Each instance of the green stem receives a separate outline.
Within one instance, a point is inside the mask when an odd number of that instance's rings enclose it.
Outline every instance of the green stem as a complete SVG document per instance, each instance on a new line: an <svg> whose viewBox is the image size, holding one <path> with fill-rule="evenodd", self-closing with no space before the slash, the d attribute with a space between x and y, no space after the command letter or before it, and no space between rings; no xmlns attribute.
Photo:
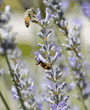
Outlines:
<svg viewBox="0 0 90 110"><path fill-rule="evenodd" d="M23 100L21 97L21 95L20 91L17 86L16 83L16 81L15 81L13 73L11 68L10 63L6 54L5 55L6 59L10 72L10 74L13 79L14 84L17 90L18 95L20 99L20 101L24 110L25 110L25 108Z"/></svg>
<svg viewBox="0 0 90 110"><path fill-rule="evenodd" d="M1 92L0 90L0 95L3 102L7 110L11 110L10 109L8 105Z"/></svg>
<svg viewBox="0 0 90 110"><path fill-rule="evenodd" d="M84 99L83 99L81 91L79 87L76 82L77 81L75 77L74 76L72 68L68 60L67 56L68 56L63 47L60 45L62 49L62 53L64 54L66 62L67 62L71 73L72 73L73 79L76 84L76 90L78 90L78 95L81 102L82 102L83 110L87 110L86 105L85 107ZM54 27L57 34L59 37L60 32L58 32L58 28L54 23ZM61 42L60 39L59 40L58 38L59 42Z"/></svg>
<svg viewBox="0 0 90 110"><path fill-rule="evenodd" d="M90 82L90 77L83 63L81 59L79 57L79 60L87 76Z"/></svg>
<svg viewBox="0 0 90 110"><path fill-rule="evenodd" d="M82 61L84 60L82 58L81 60L78 56L78 58L82 66L82 68L83 68L85 72L87 77L88 77L89 83L90 81L90 77ZM77 55L78 54L75 49L74 51L76 54Z"/></svg>

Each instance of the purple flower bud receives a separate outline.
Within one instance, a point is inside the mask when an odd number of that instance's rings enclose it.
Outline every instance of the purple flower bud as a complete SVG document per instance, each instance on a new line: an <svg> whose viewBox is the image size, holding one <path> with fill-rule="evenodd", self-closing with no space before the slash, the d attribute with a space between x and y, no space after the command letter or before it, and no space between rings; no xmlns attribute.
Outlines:
<svg viewBox="0 0 90 110"><path fill-rule="evenodd" d="M55 56L51 59L52 64L56 63L55 62L59 55L60 56L61 56L60 47L58 47L56 51L56 52Z"/></svg>
<svg viewBox="0 0 90 110"><path fill-rule="evenodd" d="M51 110L67 110L68 107L67 106L65 102L66 101L62 101L57 104L59 105L55 104L52 104L49 106L53 109Z"/></svg>
<svg viewBox="0 0 90 110"><path fill-rule="evenodd" d="M45 20L46 22L50 19L48 18L51 18L51 14L48 12L48 8L46 8L46 15Z"/></svg>
<svg viewBox="0 0 90 110"><path fill-rule="evenodd" d="M67 10L68 9L70 5L68 0L63 0L61 4L61 9L63 10Z"/></svg>
<svg viewBox="0 0 90 110"><path fill-rule="evenodd" d="M35 90L34 81L35 80L32 80L30 86L28 88L29 91L33 89L34 88Z"/></svg>
<svg viewBox="0 0 90 110"><path fill-rule="evenodd" d="M51 104L50 107L52 110L56 110L57 108L57 104Z"/></svg>
<svg viewBox="0 0 90 110"><path fill-rule="evenodd" d="M19 98L17 91L15 87L12 87L11 91L13 95L14 100L15 98Z"/></svg>
<svg viewBox="0 0 90 110"><path fill-rule="evenodd" d="M76 61L75 57L69 57L68 59L70 63L71 66L74 67L76 66Z"/></svg>
<svg viewBox="0 0 90 110"><path fill-rule="evenodd" d="M82 20L78 18L73 18L72 23L74 26L80 30L80 29L82 25Z"/></svg>
<svg viewBox="0 0 90 110"><path fill-rule="evenodd" d="M49 102L50 103L54 103L53 99L52 101L51 98L46 98L44 94L42 93L40 94L43 96L43 100Z"/></svg>
<svg viewBox="0 0 90 110"><path fill-rule="evenodd" d="M88 17L90 18L90 3L88 2L84 2L82 6L83 13Z"/></svg>
<svg viewBox="0 0 90 110"><path fill-rule="evenodd" d="M39 8L38 7L38 12L36 16L35 17L39 18L40 21L41 19L41 14L40 16L41 12Z"/></svg>
<svg viewBox="0 0 90 110"><path fill-rule="evenodd" d="M41 61L47 64L49 63L45 60L47 59L44 59L40 53L41 52L36 52L35 55L37 56L36 61L39 62Z"/></svg>

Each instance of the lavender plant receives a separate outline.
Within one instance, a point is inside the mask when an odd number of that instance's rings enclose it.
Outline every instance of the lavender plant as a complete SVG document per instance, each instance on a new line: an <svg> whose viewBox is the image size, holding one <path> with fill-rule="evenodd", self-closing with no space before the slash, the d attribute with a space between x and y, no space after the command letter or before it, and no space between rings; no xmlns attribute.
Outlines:
<svg viewBox="0 0 90 110"><path fill-rule="evenodd" d="M82 95L85 101L86 99L87 101L88 96L89 98L90 92L90 86L89 88L90 83L87 78L84 71L83 70L81 65L79 61L78 62L78 58L76 58L72 56L70 57L69 58L70 65L71 65L74 72L75 77L77 80L77 84L79 87L82 93ZM88 92L87 90L88 88Z"/></svg>
<svg viewBox="0 0 90 110"><path fill-rule="evenodd" d="M30 75L29 69L25 67L25 65L24 63L22 67L22 63L20 64L17 63L16 65L12 67L13 72L14 74L14 78L16 82L16 84L20 92L23 102L24 106L25 106L25 110L42 110L42 108L41 107L35 99L35 96L36 92L35 94L36 89L34 85L34 80L31 78L29 78L29 73ZM20 99L20 95L19 97L17 90L15 86L13 86L11 91L13 95L14 100L15 98ZM20 105L21 109L23 109L22 106L23 105Z"/></svg>
<svg viewBox="0 0 90 110"><path fill-rule="evenodd" d="M39 18L39 24L42 25L43 29L42 28L41 32L38 33L38 35L42 40L43 38L43 40L45 44L43 45L39 43L38 45L41 47L40 52L37 52L35 53L36 57L37 58L35 58L37 62L36 64L39 65L39 63L41 67L47 71L45 72L49 75L46 76L48 80L50 80L53 84L53 85L52 87L49 83L47 86L49 91L50 96L47 99L46 97L42 92L42 95L45 101L49 102L50 103L50 107L48 108L51 108L53 110L65 110L69 108L68 104L66 104L67 101L69 97L68 96L64 97L65 96L65 92L64 94L63 89L66 84L66 82L60 83L59 80L61 79L62 75L62 73L61 73L59 68L55 68L55 70L53 69L54 67L55 61L56 63L57 58L61 56L60 47L57 48L55 47L54 42L53 42L49 44L48 45L48 40L51 34L51 32L50 30L47 34L46 31L46 26L49 25L49 21L50 23L49 19L53 17L53 15L50 15L47 8L46 9L46 15L45 19L41 19L40 12L39 8L38 10L38 14L35 16ZM55 50L53 49L55 48L56 48L55 51L56 49L56 54L55 52L54 56L51 56L51 51Z"/></svg>
<svg viewBox="0 0 90 110"><path fill-rule="evenodd" d="M90 18L90 2L89 1L85 1L85 3L84 1L81 7L85 16L89 18Z"/></svg>
<svg viewBox="0 0 90 110"><path fill-rule="evenodd" d="M50 14L55 13L55 16L53 17L54 19L54 23L59 27L59 31L63 32L64 34L67 38L66 40L67 44L63 45L66 46L66 50L69 50L73 52L73 54L77 55L74 57L78 57L79 60L89 80L90 80L89 74L88 74L86 69L83 64L82 61L81 51L79 50L81 50L80 47L80 41L78 37L79 35L77 31L77 33L73 32L73 33L74 34L69 37L67 25L67 21L64 16L64 14L61 8L61 4L60 0L57 1L53 0L44 0L45 6L46 4L47 8L48 6L51 12L52 13ZM81 90L80 87L78 85L77 83L77 87L76 85L78 91L79 91L80 102L81 100L83 104L83 109L87 109L84 103L83 97L81 93L80 94ZM72 74L74 79L75 81L76 83L77 81L75 77L74 74ZM73 71L71 67L70 68L70 64L69 65L71 72L72 73ZM65 57L67 58L67 56L65 53ZM72 64L74 63L73 61ZM77 30L79 30L78 28ZM67 60L69 59L67 59L65 59ZM69 63L68 61L67 62Z"/></svg>

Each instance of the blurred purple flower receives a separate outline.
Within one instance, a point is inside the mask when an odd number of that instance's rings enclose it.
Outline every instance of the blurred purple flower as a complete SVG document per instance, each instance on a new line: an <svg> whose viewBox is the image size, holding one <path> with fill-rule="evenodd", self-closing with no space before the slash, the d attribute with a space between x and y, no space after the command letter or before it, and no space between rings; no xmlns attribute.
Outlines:
<svg viewBox="0 0 90 110"><path fill-rule="evenodd" d="M13 95L14 100L15 98L19 98L17 91L15 87L12 87L11 91Z"/></svg>
<svg viewBox="0 0 90 110"><path fill-rule="evenodd" d="M47 21L55 15L55 13L51 14L48 12L48 8L46 8L46 16L44 20L46 21L44 22L49 22ZM40 16L41 12L39 8L38 7L38 12L36 16L34 16L40 19L38 20L42 20L41 15Z"/></svg>
<svg viewBox="0 0 90 110"><path fill-rule="evenodd" d="M59 105L55 104L52 104L49 106L53 109L51 110L67 110L68 107L67 106L65 102L66 101L62 101L57 104Z"/></svg>
<svg viewBox="0 0 90 110"><path fill-rule="evenodd" d="M70 5L69 0L62 0L61 4L62 2L61 9L63 10L67 10L68 9Z"/></svg>
<svg viewBox="0 0 90 110"><path fill-rule="evenodd" d="M45 21L48 21L49 18L51 18L51 14L48 12L48 8L46 8L46 14Z"/></svg>
<svg viewBox="0 0 90 110"><path fill-rule="evenodd" d="M36 61L39 62L41 61L47 64L49 62L45 61L47 60L43 58L40 52L36 52L35 55L37 56Z"/></svg>
<svg viewBox="0 0 90 110"><path fill-rule="evenodd" d="M56 54L55 55L51 60L52 64L54 64L57 58L60 57L61 57L62 53L60 52L60 48L59 46L56 50Z"/></svg>
<svg viewBox="0 0 90 110"><path fill-rule="evenodd" d="M36 16L35 17L39 18L40 21L41 19L41 14L40 16L41 12L39 8L38 7L38 12Z"/></svg>
<svg viewBox="0 0 90 110"><path fill-rule="evenodd" d="M44 110L44 108L41 103L41 102L38 103L39 109L40 110Z"/></svg>
<svg viewBox="0 0 90 110"><path fill-rule="evenodd" d="M33 88L36 89L34 85L34 80L32 80L30 86L28 87L29 91L33 89Z"/></svg>
<svg viewBox="0 0 90 110"><path fill-rule="evenodd" d="M79 110L79 107L76 105L75 105L70 109L75 110Z"/></svg>
<svg viewBox="0 0 90 110"><path fill-rule="evenodd" d="M74 26L79 28L80 29L82 25L82 20L76 17L74 19L73 17L72 23Z"/></svg>
<svg viewBox="0 0 90 110"><path fill-rule="evenodd" d="M4 0L0 0L0 5L3 1Z"/></svg>
<svg viewBox="0 0 90 110"><path fill-rule="evenodd" d="M86 16L90 18L90 3L89 2L85 2L82 4L82 8L83 12Z"/></svg>
<svg viewBox="0 0 90 110"><path fill-rule="evenodd" d="M75 57L69 57L68 59L70 63L71 66L74 67L76 66L76 61Z"/></svg>
<svg viewBox="0 0 90 110"><path fill-rule="evenodd" d="M43 81L40 85L42 89L42 90L46 91L47 90L47 86L48 84L54 88L55 87L52 81L51 81L47 79L46 80L44 75L43 80ZM45 78L45 82L44 80Z"/></svg>

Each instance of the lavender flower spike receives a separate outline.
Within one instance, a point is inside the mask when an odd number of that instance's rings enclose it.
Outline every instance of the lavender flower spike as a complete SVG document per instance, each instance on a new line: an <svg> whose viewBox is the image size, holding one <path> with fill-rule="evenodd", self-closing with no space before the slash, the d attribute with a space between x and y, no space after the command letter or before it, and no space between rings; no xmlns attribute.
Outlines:
<svg viewBox="0 0 90 110"><path fill-rule="evenodd" d="M83 13L89 18L90 18L90 2L84 2L82 6Z"/></svg>

